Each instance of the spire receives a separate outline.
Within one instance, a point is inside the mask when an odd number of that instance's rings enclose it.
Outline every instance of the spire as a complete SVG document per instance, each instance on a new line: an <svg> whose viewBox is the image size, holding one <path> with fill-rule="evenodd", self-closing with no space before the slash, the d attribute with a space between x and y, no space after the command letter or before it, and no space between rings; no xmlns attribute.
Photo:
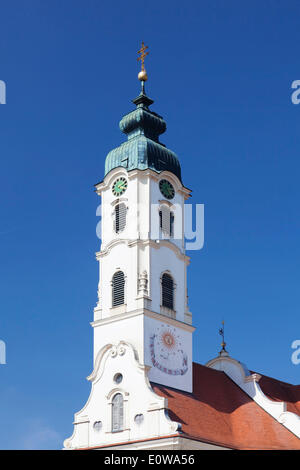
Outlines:
<svg viewBox="0 0 300 470"><path fill-rule="evenodd" d="M163 171L169 171L176 175L181 182L181 169L179 160L177 155L160 142L159 136L166 131L166 123L162 116L148 108L155 102L147 96L145 90L145 83L148 78L145 66L145 59L149 53L143 41L142 46L138 52L140 55L137 60L141 62L141 69L138 74L138 78L141 83L141 92L132 102L136 105L136 109L123 116L119 124L120 130L127 135L127 141L123 143L118 147L109 152L106 158L105 165L105 176L116 167L124 167L129 171L135 169L139 169L143 170L149 168L159 173Z"/></svg>
<svg viewBox="0 0 300 470"><path fill-rule="evenodd" d="M138 79L142 82L142 93L144 90L144 85L148 78L144 63L145 59L149 53L149 51L147 51L148 47L149 46L145 46L143 40L142 42L142 46L140 50L137 53L141 55L137 58L137 61L141 61L141 70L138 75Z"/></svg>
<svg viewBox="0 0 300 470"><path fill-rule="evenodd" d="M142 47L137 53L141 55L136 59L141 62L141 69L138 74L138 78L141 83L141 92L132 102L136 105L136 109L122 118L120 122L120 128L123 133L127 134L129 140L136 137L138 135L143 135L155 142L159 143L159 135L164 133L166 129L166 124L162 117L148 108L155 102L145 94L145 83L148 78L145 66L145 59L149 53L147 50L149 46L145 46L144 42L142 42Z"/></svg>
<svg viewBox="0 0 300 470"><path fill-rule="evenodd" d="M226 343L224 337L225 339L225 323L226 322L222 321L222 326L219 330L219 333L222 337L222 342L221 344L222 348L220 352L219 353L220 356L228 356L228 353L226 349Z"/></svg>
<svg viewBox="0 0 300 470"><path fill-rule="evenodd" d="M144 42L142 42L142 46L140 50L137 53L141 55L136 60L141 62L141 69L139 73L138 74L138 79L140 80L141 84L141 91L139 96L133 100L133 102L138 108L141 107L145 107L147 110L149 106L155 102L148 97L147 96L145 90L145 83L148 79L148 76L146 71L144 61L145 63L145 59L149 53L149 51L147 51L148 47L149 46L145 46Z"/></svg>

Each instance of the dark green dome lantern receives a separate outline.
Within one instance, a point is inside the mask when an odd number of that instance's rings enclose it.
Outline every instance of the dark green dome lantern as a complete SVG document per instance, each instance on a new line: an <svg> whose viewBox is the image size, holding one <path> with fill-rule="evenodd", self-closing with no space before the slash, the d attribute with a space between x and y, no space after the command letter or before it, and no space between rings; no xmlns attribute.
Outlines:
<svg viewBox="0 0 300 470"><path fill-rule="evenodd" d="M145 94L145 80L148 78L145 70L142 66L142 71L138 74L142 84L141 94L132 101L136 105L136 109L123 117L119 124L121 131L128 136L128 140L108 153L105 163L105 176L113 169L119 167L124 167L128 171L136 169L142 170L151 169L159 173L163 171L168 171L174 174L181 180L181 167L177 156L163 144L159 142L159 136L166 131L166 123L163 118L156 113L150 110L149 107L154 102Z"/></svg>

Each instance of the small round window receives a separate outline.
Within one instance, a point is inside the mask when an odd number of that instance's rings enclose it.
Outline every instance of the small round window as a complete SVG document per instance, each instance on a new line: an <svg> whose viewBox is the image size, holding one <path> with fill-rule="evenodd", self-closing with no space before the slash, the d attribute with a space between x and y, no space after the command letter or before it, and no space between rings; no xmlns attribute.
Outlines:
<svg viewBox="0 0 300 470"><path fill-rule="evenodd" d="M143 423L144 419L144 415L142 414L137 414L134 419L134 420L137 425L141 425Z"/></svg>
<svg viewBox="0 0 300 470"><path fill-rule="evenodd" d="M96 421L93 426L94 430L98 432L100 432L102 428L102 422L100 421Z"/></svg>
<svg viewBox="0 0 300 470"><path fill-rule="evenodd" d="M116 384L120 384L121 383L123 379L123 375L121 373L117 373L116 375L115 373L114 379L113 379Z"/></svg>

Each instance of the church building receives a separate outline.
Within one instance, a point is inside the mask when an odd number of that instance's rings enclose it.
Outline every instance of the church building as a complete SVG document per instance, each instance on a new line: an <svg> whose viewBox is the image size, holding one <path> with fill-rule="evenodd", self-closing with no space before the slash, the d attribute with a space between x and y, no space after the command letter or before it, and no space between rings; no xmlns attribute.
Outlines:
<svg viewBox="0 0 300 470"><path fill-rule="evenodd" d="M187 269L191 259L185 254L184 235L184 207L192 192L183 184L180 162L176 154L159 141L166 128L165 120L150 108L153 103L144 90L147 74L144 65L147 47L143 44L140 50L142 69L138 76L141 83L141 92L133 101L136 108L120 120L120 129L127 136L127 140L107 154L103 180L94 186L101 199L101 245L96 255L99 265L98 299L92 324L94 335L94 368L88 379L91 384L90 396L82 409L75 414L73 435L64 441L64 449L148 450L247 449L300 449L300 387L285 383L248 370L246 366L229 355L223 342L221 352L205 365L193 362L192 341L194 328L188 304L187 287Z"/></svg>

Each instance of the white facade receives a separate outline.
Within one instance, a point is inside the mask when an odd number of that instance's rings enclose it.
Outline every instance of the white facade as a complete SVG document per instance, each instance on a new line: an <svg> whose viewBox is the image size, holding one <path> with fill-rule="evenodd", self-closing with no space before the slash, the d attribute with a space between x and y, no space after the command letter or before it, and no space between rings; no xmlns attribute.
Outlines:
<svg viewBox="0 0 300 470"><path fill-rule="evenodd" d="M74 434L64 442L67 449L94 447L158 438L166 439L179 435L179 425L167 417L167 400L153 393L149 381L192 392L192 317L187 304L187 285L186 277L189 260L184 251L184 203L190 193L173 173L166 171L160 173L150 170L134 170L127 172L125 168L118 167L108 173L103 182L96 185L97 194L101 197L102 230L100 251L95 254L99 264L98 304L94 310L94 370L88 379L92 382L92 389L88 401L82 410L75 414ZM168 236L160 228L160 211L174 214L174 225ZM122 222L122 230L116 232L116 207L119 203L126 206L126 223ZM176 192L171 200L164 197L159 186L160 180L167 180ZM125 183L120 195L114 193L115 184L121 177ZM121 280L116 289L113 279L117 272ZM172 289L165 288L165 276L170 280ZM117 294L123 300L113 304ZM170 294L172 308L166 306L169 300ZM115 422L117 414L120 423Z"/></svg>

